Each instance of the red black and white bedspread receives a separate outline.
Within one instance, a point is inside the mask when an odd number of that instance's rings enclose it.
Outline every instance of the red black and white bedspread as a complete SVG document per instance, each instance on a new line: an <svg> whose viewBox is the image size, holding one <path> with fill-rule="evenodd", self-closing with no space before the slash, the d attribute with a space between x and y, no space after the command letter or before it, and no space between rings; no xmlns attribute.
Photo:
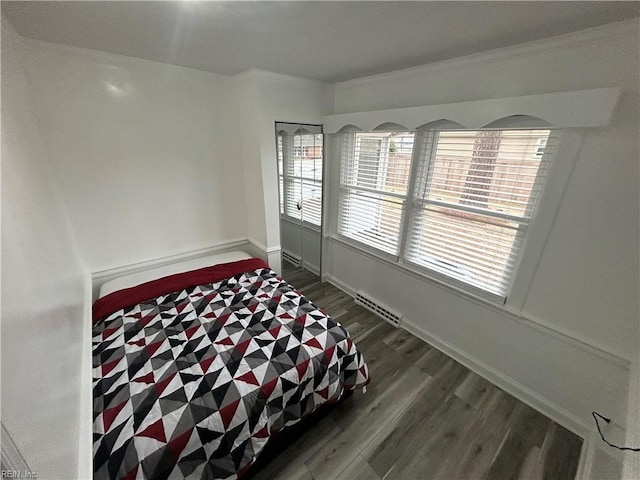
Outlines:
<svg viewBox="0 0 640 480"><path fill-rule="evenodd" d="M369 380L367 366L346 331L258 259L250 259L175 275L108 295L94 303L93 353L94 431L94 478L159 479L169 478L184 479L236 478L247 471L272 434L297 421L321 405L336 401L346 392L366 385Z"/></svg>

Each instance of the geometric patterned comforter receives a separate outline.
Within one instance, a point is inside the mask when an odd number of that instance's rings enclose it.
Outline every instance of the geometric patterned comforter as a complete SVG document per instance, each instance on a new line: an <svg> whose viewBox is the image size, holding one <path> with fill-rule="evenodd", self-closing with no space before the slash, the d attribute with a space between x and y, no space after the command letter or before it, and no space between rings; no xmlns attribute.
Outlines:
<svg viewBox="0 0 640 480"><path fill-rule="evenodd" d="M94 479L185 479L236 478L247 471L272 434L296 422L322 405L336 401L347 391L365 386L369 380L367 366L345 329L332 320L261 261L252 259L178 275L130 289L100 299L94 306L93 349L94 441Z"/></svg>

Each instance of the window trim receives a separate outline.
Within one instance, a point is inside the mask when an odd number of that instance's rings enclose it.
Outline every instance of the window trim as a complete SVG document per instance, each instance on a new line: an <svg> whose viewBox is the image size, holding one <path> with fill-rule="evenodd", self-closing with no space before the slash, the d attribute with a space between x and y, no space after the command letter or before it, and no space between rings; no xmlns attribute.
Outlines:
<svg viewBox="0 0 640 480"><path fill-rule="evenodd" d="M391 267L403 273L407 273L463 296L504 308L508 302L509 296L504 297L496 295L469 284L439 273L439 272L399 259L384 252L339 234L329 234L328 237L331 241L348 248L353 249L359 253L378 260Z"/></svg>
<svg viewBox="0 0 640 480"><path fill-rule="evenodd" d="M477 100L443 104L342 113L323 116L323 134L338 134L348 129L357 129L363 131L374 131L376 126L393 124L398 125L407 130L413 131L425 125L445 121L455 121L458 127L476 130L500 124L500 128L521 127L532 128L547 127L564 129L569 128L604 127L609 125L612 115L622 91L621 87L606 87L600 88Z"/></svg>
<svg viewBox="0 0 640 480"><path fill-rule="evenodd" d="M410 175L414 164L414 159L416 132L407 130L376 130L369 132L354 131L344 132L339 143L339 157L338 166L339 170L338 183L338 199L336 235L348 242L352 242L357 245L362 249L375 249L382 258L394 259L396 262L400 260L399 253L402 248L402 230L404 229L405 213L410 200L409 196L410 192L408 184L404 194L375 189L358 185L346 185L343 181L343 162L345 150L348 150L355 160L355 153L358 148L356 135L360 133L375 133L392 135L395 133L409 133L413 134L413 149L411 154ZM340 226L342 223L342 212L340 207L344 202L344 198L348 193L354 191L367 193L401 201L402 206L400 220L400 226L401 230L398 234L396 253L390 253L375 246L340 233ZM386 162L388 168L389 149L387 147ZM385 142L381 140L381 151L382 145ZM387 142L390 138L386 138Z"/></svg>
<svg viewBox="0 0 640 480"><path fill-rule="evenodd" d="M291 148L292 155L295 157L294 152L295 144L285 145L291 142L297 133L289 134L284 134L276 129L276 154L279 155L278 146L280 140L282 147L282 174L278 165L278 184L280 205L278 210L279 218L293 224L307 228L317 233L321 233L323 220L322 205L322 201L319 218L320 224L316 224L305 219L303 214L300 218L293 216L288 213L289 197L290 193L287 187L287 182L295 182L299 180L301 191L305 182L318 185L320 190L322 199L324 194L324 135L320 129L320 132L304 133L304 135L323 135L323 143L319 145L321 149L323 166L319 180L314 178L309 177L292 175L286 172L287 163L286 148ZM280 192L280 183L282 180L282 189ZM304 124L293 124L299 127Z"/></svg>
<svg viewBox="0 0 640 480"><path fill-rule="evenodd" d="M415 135L406 197L401 219L401 229L398 241L398 254L394 255L339 233L339 227L342 201L339 195L336 205L335 222L326 237L374 258L381 260L397 269L428 280L464 296L473 298L512 311L521 312L538 263L559 207L563 193L578 156L582 136L567 129L551 127L516 127L502 126L498 128L487 127L483 129L518 130L545 129L551 130L550 136L556 137L556 149L546 149L543 155L548 163L546 178L538 188L537 203L531 211L518 253L515 257L513 272L506 293L502 295L491 292L411 261L406 258L407 238L411 228L411 216L415 208L413 196L417 181L418 158L425 135L419 135L419 130L412 131ZM350 130L329 136L337 139L334 153L338 155L338 190L342 195L342 162L343 146L349 135L361 132L358 130ZM430 136L440 131L465 129L455 128L438 128L430 131ZM432 141L429 157L431 160L438 143ZM535 237L538 247L531 250L531 236ZM535 183L539 184L542 172L538 171ZM548 211L542 220L538 218L541 211ZM559 156L567 157L564 162L557 162ZM535 260L532 265L530 257L535 252ZM521 217L515 217L519 223L523 223ZM526 269L521 268L523 263L527 264ZM404 128L402 131L412 132Z"/></svg>

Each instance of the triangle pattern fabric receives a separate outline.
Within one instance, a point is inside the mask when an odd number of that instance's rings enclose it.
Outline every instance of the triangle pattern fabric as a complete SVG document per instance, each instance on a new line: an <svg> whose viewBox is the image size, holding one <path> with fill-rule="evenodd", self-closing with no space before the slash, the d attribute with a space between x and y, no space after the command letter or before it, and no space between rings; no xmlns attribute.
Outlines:
<svg viewBox="0 0 640 480"><path fill-rule="evenodd" d="M300 420L324 403L337 401L344 392L365 386L369 381L367 365L346 331L269 268L258 268L209 284L189 286L111 313L93 327L94 456L94 479L134 478L235 478L249 467L273 433Z"/></svg>

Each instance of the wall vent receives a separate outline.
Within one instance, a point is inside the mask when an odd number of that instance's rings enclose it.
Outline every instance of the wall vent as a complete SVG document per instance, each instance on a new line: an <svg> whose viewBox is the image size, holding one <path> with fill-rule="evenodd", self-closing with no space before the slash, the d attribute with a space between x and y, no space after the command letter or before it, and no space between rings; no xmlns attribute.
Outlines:
<svg viewBox="0 0 640 480"><path fill-rule="evenodd" d="M389 323L396 327L400 326L401 316L378 303L378 302L367 296L361 292L357 292L355 299L355 302L378 316Z"/></svg>
<svg viewBox="0 0 640 480"><path fill-rule="evenodd" d="M283 259L297 267L301 267L301 259L283 250L282 249L281 254Z"/></svg>

